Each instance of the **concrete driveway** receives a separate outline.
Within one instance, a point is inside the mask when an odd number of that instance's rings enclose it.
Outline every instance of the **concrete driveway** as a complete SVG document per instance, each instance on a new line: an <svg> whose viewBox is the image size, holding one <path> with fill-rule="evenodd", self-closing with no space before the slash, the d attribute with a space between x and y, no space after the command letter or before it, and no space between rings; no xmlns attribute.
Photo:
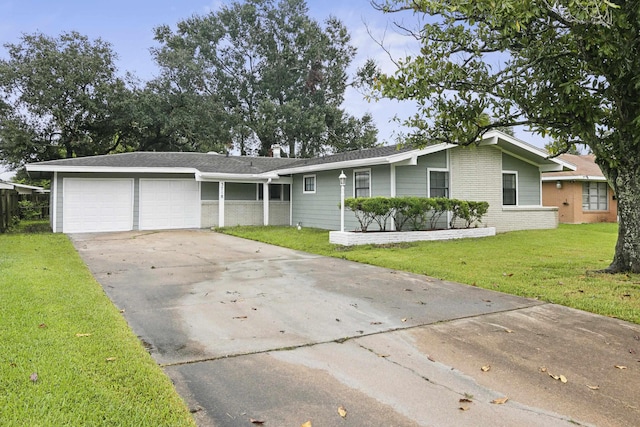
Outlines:
<svg viewBox="0 0 640 427"><path fill-rule="evenodd" d="M200 426L250 426L261 420L268 426L299 426L310 420L313 426L567 426L577 425L623 426L640 425L640 326L553 305L426 277L303 253L202 230L71 235L76 248L115 305L120 308L132 328L166 372L191 409ZM502 405L491 401L508 397ZM344 418L339 413L340 407L347 411Z"/></svg>

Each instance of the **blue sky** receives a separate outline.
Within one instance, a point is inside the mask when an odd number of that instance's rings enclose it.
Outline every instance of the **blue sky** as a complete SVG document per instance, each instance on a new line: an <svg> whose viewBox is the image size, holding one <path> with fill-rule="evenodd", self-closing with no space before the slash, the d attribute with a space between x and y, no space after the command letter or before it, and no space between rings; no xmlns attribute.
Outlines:
<svg viewBox="0 0 640 427"><path fill-rule="evenodd" d="M119 58L118 65L121 72L129 71L143 79L151 78L156 70L148 49L154 45L152 28L164 24L172 25L195 14L200 15L214 11L229 1L213 0L113 0L107 1L73 0L0 0L0 45L18 42L21 34L39 32L55 37L61 33L75 30L93 39L100 37L112 45ZM408 37L395 33L391 21L401 17L385 15L373 9L368 0L308 0L310 15L320 21L331 15L338 17L349 28L354 46L358 47L358 54L352 66L354 70L370 57L376 59L385 71L392 72L392 64L385 53L372 39L366 28L379 40L383 40L396 58L417 52ZM406 117L412 113L411 104L400 104L391 100L368 104L357 91L347 91L344 107L351 115L360 116L367 112L372 114L378 127L380 140L390 141L399 129L397 124L389 122L395 114ZM0 57L5 56L5 49L0 46ZM411 19L410 15L404 15L406 19Z"/></svg>

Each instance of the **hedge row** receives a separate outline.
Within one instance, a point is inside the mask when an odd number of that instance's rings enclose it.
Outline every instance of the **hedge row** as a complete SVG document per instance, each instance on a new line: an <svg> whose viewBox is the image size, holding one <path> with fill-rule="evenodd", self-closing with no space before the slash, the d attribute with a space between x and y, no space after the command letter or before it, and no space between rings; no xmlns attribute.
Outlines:
<svg viewBox="0 0 640 427"><path fill-rule="evenodd" d="M360 231L365 232L374 221L378 226L380 231L385 231L389 217L393 219L397 230L429 230L436 229L444 213L451 212L451 218L449 224L450 228L469 228L476 223L480 223L483 216L487 212L489 204L485 202L468 201L444 198L404 197L373 197L369 198L345 198L345 208L353 211L360 225Z"/></svg>

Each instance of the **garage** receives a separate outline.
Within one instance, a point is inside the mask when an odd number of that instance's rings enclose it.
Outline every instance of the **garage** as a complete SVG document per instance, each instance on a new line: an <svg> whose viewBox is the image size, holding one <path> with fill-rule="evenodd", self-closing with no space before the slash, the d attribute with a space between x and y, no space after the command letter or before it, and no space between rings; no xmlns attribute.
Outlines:
<svg viewBox="0 0 640 427"><path fill-rule="evenodd" d="M144 230L163 229L200 228L200 190L199 183L191 179L140 179L139 198L139 229Z"/></svg>
<svg viewBox="0 0 640 427"><path fill-rule="evenodd" d="M63 233L70 233L112 231L125 231L133 229L133 179L111 179L63 178Z"/></svg>

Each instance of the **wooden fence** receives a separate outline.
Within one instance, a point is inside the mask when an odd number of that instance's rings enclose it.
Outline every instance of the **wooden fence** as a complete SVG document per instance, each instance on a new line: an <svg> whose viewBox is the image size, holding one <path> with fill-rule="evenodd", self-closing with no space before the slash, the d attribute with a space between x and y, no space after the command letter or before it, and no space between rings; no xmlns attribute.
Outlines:
<svg viewBox="0 0 640 427"><path fill-rule="evenodd" d="M18 202L19 198L18 194L15 190L0 189L0 233L6 232L13 222L14 218L19 216L19 206Z"/></svg>

